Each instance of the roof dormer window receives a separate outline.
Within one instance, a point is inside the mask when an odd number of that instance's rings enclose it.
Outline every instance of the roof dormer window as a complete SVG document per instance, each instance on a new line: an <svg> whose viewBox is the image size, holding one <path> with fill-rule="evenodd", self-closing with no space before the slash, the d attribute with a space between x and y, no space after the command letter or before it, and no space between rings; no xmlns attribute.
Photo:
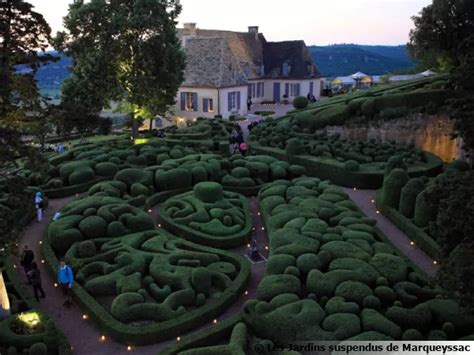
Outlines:
<svg viewBox="0 0 474 355"><path fill-rule="evenodd" d="M291 70L291 67L289 63L288 62L284 62L286 63L283 63L282 74L284 77L288 77Z"/></svg>

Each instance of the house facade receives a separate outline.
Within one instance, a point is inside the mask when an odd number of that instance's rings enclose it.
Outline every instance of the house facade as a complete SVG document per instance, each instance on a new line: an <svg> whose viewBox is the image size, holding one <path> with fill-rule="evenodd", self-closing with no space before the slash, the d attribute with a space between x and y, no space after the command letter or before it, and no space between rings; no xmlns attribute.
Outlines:
<svg viewBox="0 0 474 355"><path fill-rule="evenodd" d="M251 98L254 104L265 102L282 102L285 95L290 103L296 96L305 96L311 93L319 100L321 89L321 78L307 47L303 41L267 42L257 27L249 27L248 32L238 32L207 30L198 29L195 24L185 24L183 29L178 29L178 34L186 54L185 82L180 87L173 112L179 118L188 120L198 117L212 118L217 115L227 118L234 116L242 116L247 114L247 98Z"/></svg>

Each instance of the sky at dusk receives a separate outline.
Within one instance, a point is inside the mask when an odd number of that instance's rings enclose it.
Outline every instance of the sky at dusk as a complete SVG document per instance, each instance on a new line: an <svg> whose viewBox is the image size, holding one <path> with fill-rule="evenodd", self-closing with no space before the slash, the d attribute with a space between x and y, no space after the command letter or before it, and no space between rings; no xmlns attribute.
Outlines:
<svg viewBox="0 0 474 355"><path fill-rule="evenodd" d="M270 0L181 0L183 11L180 17L180 26L187 22L195 22L201 29L217 29L237 31L246 31L248 26L258 25L268 41L277 41L303 39L309 45L324 45L338 43L379 44L389 45L404 44L408 41L408 34L413 25L411 17L416 14L425 6L431 3L431 0ZM73 0L29 0L51 25L54 33L62 28L62 17L67 13L68 5Z"/></svg>

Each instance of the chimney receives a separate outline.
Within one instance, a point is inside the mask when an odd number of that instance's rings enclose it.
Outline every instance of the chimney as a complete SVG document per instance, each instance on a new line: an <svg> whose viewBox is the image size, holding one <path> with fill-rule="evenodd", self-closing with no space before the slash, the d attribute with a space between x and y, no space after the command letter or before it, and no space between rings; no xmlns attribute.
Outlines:
<svg viewBox="0 0 474 355"><path fill-rule="evenodd" d="M189 36L194 37L196 36L196 32L197 28L196 23L184 23L183 26L184 29L187 30Z"/></svg>
<svg viewBox="0 0 474 355"><path fill-rule="evenodd" d="M248 33L252 33L255 34L255 38L258 39L259 31L259 26L249 26L248 29Z"/></svg>

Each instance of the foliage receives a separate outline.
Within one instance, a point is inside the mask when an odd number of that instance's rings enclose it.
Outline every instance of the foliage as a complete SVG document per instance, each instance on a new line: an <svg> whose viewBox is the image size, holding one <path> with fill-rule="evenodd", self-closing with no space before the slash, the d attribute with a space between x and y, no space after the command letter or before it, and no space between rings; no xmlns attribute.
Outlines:
<svg viewBox="0 0 474 355"><path fill-rule="evenodd" d="M175 20L182 9L178 2L173 0L163 1L117 1L109 2L95 1L84 4L82 0L70 5L69 12L65 19L65 26L68 32L58 34L55 42L75 60L71 77L66 79L63 89L63 99L68 107L87 107L90 111L95 113L108 106L111 101L121 102L124 109L133 117L139 117L144 110L153 115L164 114L170 105L174 104L176 92L183 79L184 57L176 33L176 25Z"/></svg>
<svg viewBox="0 0 474 355"><path fill-rule="evenodd" d="M303 96L298 96L300 97L296 97L293 101L293 105L295 109L305 109L308 105L309 103L307 98Z"/></svg>
<svg viewBox="0 0 474 355"><path fill-rule="evenodd" d="M28 2L17 0L8 0L0 2L0 9L2 48L0 54L0 164L13 163L19 158L28 156L32 149L23 145L21 138L23 134L36 134L40 130L44 133L43 122L38 126L36 120L38 113L42 111L42 102L38 93L34 77L35 73L41 64L53 60L52 56L40 52L45 50L50 43L50 35L51 29L41 14L33 11L33 6ZM27 132L27 129L33 129L33 132Z"/></svg>

